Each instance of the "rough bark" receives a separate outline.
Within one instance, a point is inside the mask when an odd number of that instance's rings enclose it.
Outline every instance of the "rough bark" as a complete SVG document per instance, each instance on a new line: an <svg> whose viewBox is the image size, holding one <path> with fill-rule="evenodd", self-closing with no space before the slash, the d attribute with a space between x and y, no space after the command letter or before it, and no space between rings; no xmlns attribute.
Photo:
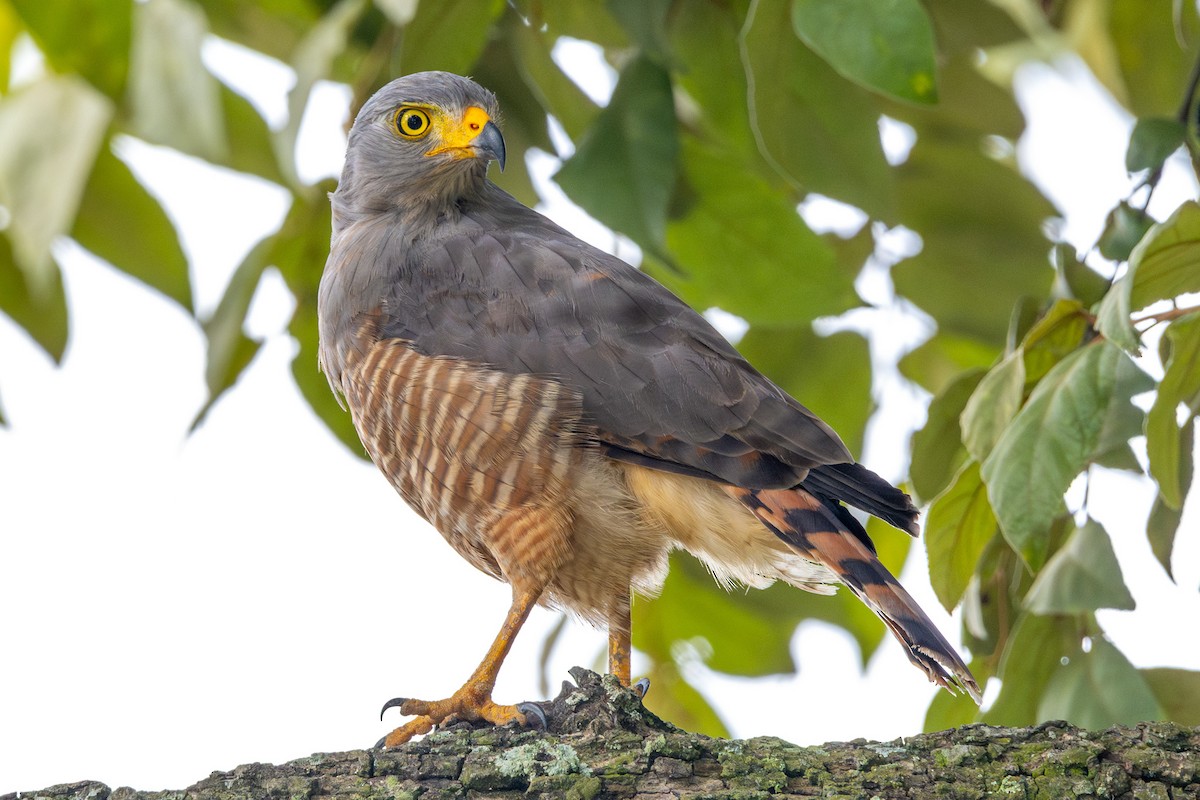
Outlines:
<svg viewBox="0 0 1200 800"><path fill-rule="evenodd" d="M1058 721L1020 729L976 725L884 743L859 741L802 748L769 736L747 740L720 740L681 731L644 710L636 696L611 679L577 668L557 699L545 704L549 731L454 725L395 751L368 750L316 755L280 765L252 764L217 773L180 791L144 792L86 781L0 797L95 800L313 800L317 798L404 799L553 797L592 800L603 798L763 798L770 797L873 798L1129 798L1165 800L1200 797L1200 731L1166 723L1144 723L1134 727L1089 732Z"/></svg>

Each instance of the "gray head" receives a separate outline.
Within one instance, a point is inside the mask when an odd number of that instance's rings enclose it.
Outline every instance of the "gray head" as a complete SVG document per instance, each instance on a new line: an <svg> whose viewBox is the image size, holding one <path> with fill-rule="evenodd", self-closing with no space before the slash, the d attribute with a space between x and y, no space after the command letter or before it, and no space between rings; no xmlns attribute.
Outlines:
<svg viewBox="0 0 1200 800"><path fill-rule="evenodd" d="M361 109L350 132L345 166L334 200L335 230L364 214L392 211L435 214L483 188L488 162L496 159L503 169L505 155L504 142L495 121L499 111L494 94L467 78L444 72L419 72L396 79L379 90Z"/></svg>

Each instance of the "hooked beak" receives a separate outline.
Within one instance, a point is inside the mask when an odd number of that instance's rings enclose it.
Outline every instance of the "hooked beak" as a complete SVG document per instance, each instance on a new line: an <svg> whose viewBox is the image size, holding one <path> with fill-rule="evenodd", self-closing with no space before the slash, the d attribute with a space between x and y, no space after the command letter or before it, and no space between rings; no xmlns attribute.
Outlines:
<svg viewBox="0 0 1200 800"><path fill-rule="evenodd" d="M502 172L505 165L506 154L505 143L499 128L493 122L489 120L474 140L472 144L476 151L476 158L486 158L497 161Z"/></svg>
<svg viewBox="0 0 1200 800"><path fill-rule="evenodd" d="M427 151L425 155L430 157L446 154L455 159L475 158L484 160L485 166L489 160L496 160L503 171L505 163L506 152L504 140L498 128L483 108L473 105L466 110L461 120L445 121L437 131L440 144Z"/></svg>

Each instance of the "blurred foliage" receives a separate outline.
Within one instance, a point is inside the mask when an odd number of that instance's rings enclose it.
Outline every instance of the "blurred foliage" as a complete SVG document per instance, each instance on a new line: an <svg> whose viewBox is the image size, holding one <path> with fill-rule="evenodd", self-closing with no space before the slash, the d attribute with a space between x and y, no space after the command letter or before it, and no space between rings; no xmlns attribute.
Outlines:
<svg viewBox="0 0 1200 800"><path fill-rule="evenodd" d="M643 248L644 266L698 308L720 307L750 324L739 346L776 381L832 421L856 450L872 410L872 360L859 328L818 336L812 321L868 305L854 290L863 265L890 267L895 292L930 315L937 329L900 363L906 377L932 394L927 423L912 439L911 486L928 509L926 531L931 581L945 608L963 607L964 633L980 683L998 678L1002 689L986 710L944 694L931 705L926 724L935 728L975 720L1018 725L1056 716L1092 727L1166 716L1193 725L1200 717L1200 674L1176 669L1137 669L1105 637L1095 611L1133 606L1107 531L1063 493L1097 465L1147 472L1159 491L1145 533L1166 572L1192 477L1194 419L1200 406L1200 207L1191 201L1160 222L1145 212L1165 160L1181 148L1196 161L1199 24L1193 4L1123 0L851 0L837 5L815 0L268 0L0 0L0 309L56 360L62 356L71 325L52 244L66 236L194 314L187 259L169 217L124 162L119 137L134 137L284 186L293 194L288 219L245 257L216 309L198 320L208 340L208 408L233 386L262 344L245 332L245 317L264 269L276 267L297 301L289 331L299 342L294 378L314 410L361 456L353 431L316 369L315 294L329 238L328 185L304 185L294 154L302 116L317 81L349 85L354 109L392 76L424 68L469 72L500 95L510 168L495 179L527 203L538 201L521 151L554 151L550 120L574 143L555 179L575 202ZM791 634L804 619L822 619L847 629L867 662L885 636L881 623L846 592L824 599L785 588L725 595L696 562L678 555L661 599L636 603L635 645L651 659L649 705L687 727L721 733L721 719L686 679L691 663L747 676L792 672ZM1092 250L1082 255L1047 236L1055 207L1015 168L1012 151L1025 123L1010 86L1016 68L1075 52L1136 120L1124 165L1139 178ZM208 71L201 51L216 36L285 63L295 74L286 121L273 129L251 103ZM594 43L619 76L610 102L599 108L558 65L554 47L566 38ZM814 231L796 207L815 194L861 209L868 222L847 238ZM873 519L869 530L895 572L906 558L908 540ZM1161 333L1162 379L1153 378L1134 360L1149 330ZM919 252L900 259L878 243L896 225L920 235ZM885 116L913 135L909 152L884 154L879 127ZM13 54L26 42L40 52L45 67L14 85ZM1156 390L1149 414L1130 400ZM1145 465L1128 445L1145 436Z"/></svg>

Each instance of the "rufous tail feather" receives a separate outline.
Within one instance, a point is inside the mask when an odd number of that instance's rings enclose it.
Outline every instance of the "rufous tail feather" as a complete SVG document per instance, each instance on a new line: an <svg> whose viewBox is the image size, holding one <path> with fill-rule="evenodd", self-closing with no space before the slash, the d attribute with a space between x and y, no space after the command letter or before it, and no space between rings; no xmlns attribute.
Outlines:
<svg viewBox="0 0 1200 800"><path fill-rule="evenodd" d="M965 691L978 703L981 698L979 686L966 665L915 601L881 562L865 541L865 532L851 532L842 517L818 498L801 488L758 490L730 487L726 490L750 509L760 520L801 557L822 564L832 570L849 589L877 614L904 647L911 662L924 672L932 682L954 693Z"/></svg>

